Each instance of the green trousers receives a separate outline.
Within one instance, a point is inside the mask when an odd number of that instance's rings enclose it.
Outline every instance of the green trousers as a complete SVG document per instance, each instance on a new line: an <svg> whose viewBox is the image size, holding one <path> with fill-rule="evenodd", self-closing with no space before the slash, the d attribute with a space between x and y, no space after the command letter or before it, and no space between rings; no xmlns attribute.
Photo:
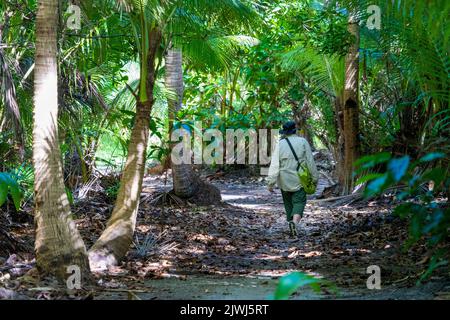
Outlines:
<svg viewBox="0 0 450 320"><path fill-rule="evenodd" d="M294 192L290 192L281 190L283 201L285 207L287 220L288 222L293 220L293 214L299 214L302 218L303 216L304 209L306 205L306 195L305 190L301 189Z"/></svg>

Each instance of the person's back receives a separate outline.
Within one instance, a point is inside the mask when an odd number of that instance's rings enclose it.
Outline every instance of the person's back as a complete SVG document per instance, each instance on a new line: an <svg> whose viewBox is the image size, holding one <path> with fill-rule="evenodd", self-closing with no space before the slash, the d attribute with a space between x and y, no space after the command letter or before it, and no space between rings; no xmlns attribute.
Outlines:
<svg viewBox="0 0 450 320"><path fill-rule="evenodd" d="M273 193L273 188L276 183L281 190L286 211L287 219L292 236L297 236L297 232L295 224L299 222L303 214L306 203L306 193L302 188L298 174L298 166L299 162L306 165L314 180L317 181L319 176L309 144L306 139L296 135L296 128L294 122L290 121L283 126L281 133L286 135L277 145L272 156L271 164L269 170L269 175L267 179L269 191ZM299 161L297 161L289 145L288 140L292 146Z"/></svg>
<svg viewBox="0 0 450 320"><path fill-rule="evenodd" d="M300 162L305 163L316 181L318 178L318 174L316 166L313 159L311 149L306 139L296 135L291 135L282 139L279 144L279 161L280 165L279 174L279 187L284 191L298 191L301 187L297 171L298 163L291 150L287 141L288 138L294 150L295 151Z"/></svg>

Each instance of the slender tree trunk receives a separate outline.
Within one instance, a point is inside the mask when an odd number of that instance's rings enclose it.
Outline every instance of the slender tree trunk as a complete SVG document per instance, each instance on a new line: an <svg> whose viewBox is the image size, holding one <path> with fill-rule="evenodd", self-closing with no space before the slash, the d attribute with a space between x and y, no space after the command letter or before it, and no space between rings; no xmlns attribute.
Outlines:
<svg viewBox="0 0 450 320"><path fill-rule="evenodd" d="M233 104L235 94L237 95L236 89L240 73L240 64L236 69L236 70L233 76L232 83L230 91L230 108L233 113L234 113L234 109Z"/></svg>
<svg viewBox="0 0 450 320"><path fill-rule="evenodd" d="M149 122L154 101L153 90L156 76L155 63L156 54L161 42L161 34L159 29L155 28L150 32L149 41L150 41L147 59L147 76L140 81L146 81L146 89L147 101L138 101L136 107L135 123L131 133L131 136L128 148L128 156L121 180L116 203L105 230L95 244L89 251L89 260L91 269L95 270L104 269L117 264L126 254L132 242L135 228L143 179L145 171L146 153L149 135Z"/></svg>
<svg viewBox="0 0 450 320"><path fill-rule="evenodd" d="M301 135L307 140L313 150L314 150L314 146L310 128L306 120L310 117L310 111L311 103L307 96L305 98L302 107L296 102L291 100L292 109L297 129L300 130Z"/></svg>
<svg viewBox="0 0 450 320"><path fill-rule="evenodd" d="M38 2L38 10L36 20L36 45L34 91L35 89L34 104L33 149L33 158L35 173L34 191L35 195L35 212L36 234L35 246L37 267L42 273L55 275L63 280L67 275L67 267L71 265L77 265L86 276L89 272L89 268L85 246L75 224L71 218L71 213L64 185L60 150L59 146L57 121L58 113L57 56L57 12L58 0L43 0Z"/></svg>
<svg viewBox="0 0 450 320"><path fill-rule="evenodd" d="M345 167L344 169L345 161L345 151L344 128L344 119L343 108L342 97L336 97L334 101L335 113L335 123L337 138L337 143L334 149L334 156L336 163L336 176L339 183L342 188L345 184Z"/></svg>
<svg viewBox="0 0 450 320"><path fill-rule="evenodd" d="M196 197L195 201L202 203L213 203L221 200L219 189L203 181L201 181L194 171L192 164L174 164L172 160L171 166L172 170L174 194L182 198L189 198ZM168 98L169 115L173 117L169 120L170 124L174 119L174 114L182 108L182 101L184 88L182 66L182 53L180 49L171 48L167 52L165 59L166 59L166 75L165 82L166 88L176 94L174 98Z"/></svg>
<svg viewBox="0 0 450 320"><path fill-rule="evenodd" d="M353 179L352 175L353 169L353 162L357 159L359 151L359 100L358 96L359 86L359 26L357 20L353 15L349 19L348 30L354 37L354 41L350 48L345 60L345 77L344 100L344 136L345 142L344 179L343 194L347 194L351 192L353 188Z"/></svg>
<svg viewBox="0 0 450 320"><path fill-rule="evenodd" d="M171 91L176 96L168 98L168 105L170 118L168 123L173 124L175 119L175 115L182 107L182 100L184 88L182 66L182 53L180 49L171 48L167 52L165 59L166 63L165 84L167 89ZM194 195L198 191L199 187L198 179L195 174L191 164L175 164L171 160L174 193L178 196L184 198L188 198ZM174 125L169 125L170 131L171 134Z"/></svg>

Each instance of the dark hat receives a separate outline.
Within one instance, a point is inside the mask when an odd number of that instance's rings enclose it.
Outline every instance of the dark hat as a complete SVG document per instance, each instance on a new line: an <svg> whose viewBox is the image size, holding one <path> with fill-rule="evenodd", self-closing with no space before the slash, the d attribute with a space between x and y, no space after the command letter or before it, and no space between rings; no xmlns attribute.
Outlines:
<svg viewBox="0 0 450 320"><path fill-rule="evenodd" d="M293 121L288 121L283 125L283 129L281 131L280 129L280 134L288 135L293 134L295 134L297 130L296 125L297 124Z"/></svg>

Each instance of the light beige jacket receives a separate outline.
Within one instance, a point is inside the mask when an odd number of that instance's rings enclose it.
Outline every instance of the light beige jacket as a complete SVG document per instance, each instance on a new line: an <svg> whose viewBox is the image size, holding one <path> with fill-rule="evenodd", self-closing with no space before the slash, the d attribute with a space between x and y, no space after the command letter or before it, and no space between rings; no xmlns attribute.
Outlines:
<svg viewBox="0 0 450 320"><path fill-rule="evenodd" d="M286 140L282 138L275 148L272 157L267 180L269 187L273 187L276 183L281 190L286 191L298 191L301 187L299 178L297 172L297 162ZM289 135L288 137L298 157L300 162L305 163L310 171L316 182L319 178L319 174L315 163L313 157L309 143L303 138L296 135Z"/></svg>

